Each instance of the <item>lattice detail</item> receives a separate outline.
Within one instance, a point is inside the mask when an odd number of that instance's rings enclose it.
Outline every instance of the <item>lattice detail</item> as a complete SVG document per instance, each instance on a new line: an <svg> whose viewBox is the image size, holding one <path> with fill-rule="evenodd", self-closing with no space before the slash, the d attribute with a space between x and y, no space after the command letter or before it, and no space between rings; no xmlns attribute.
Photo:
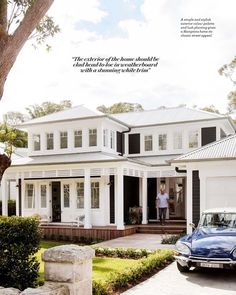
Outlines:
<svg viewBox="0 0 236 295"><path fill-rule="evenodd" d="M90 170L90 175L93 176L100 176L102 171L102 169L100 168L94 168Z"/></svg>
<svg viewBox="0 0 236 295"><path fill-rule="evenodd" d="M117 173L117 168L109 168L109 172L108 170L109 174L110 175L116 175Z"/></svg>
<svg viewBox="0 0 236 295"><path fill-rule="evenodd" d="M70 170L58 170L57 175L59 177L69 177L70 175Z"/></svg>
<svg viewBox="0 0 236 295"><path fill-rule="evenodd" d="M140 171L136 170L134 172L135 177L139 177L139 172Z"/></svg>
<svg viewBox="0 0 236 295"><path fill-rule="evenodd" d="M126 175L128 175L128 169L126 168L123 169L123 174Z"/></svg>
<svg viewBox="0 0 236 295"><path fill-rule="evenodd" d="M149 178L153 178L160 177L160 171L148 171L147 176Z"/></svg>
<svg viewBox="0 0 236 295"><path fill-rule="evenodd" d="M56 177L57 176L56 171L57 170L48 170L50 171L45 171L45 175L43 176L48 177Z"/></svg>
<svg viewBox="0 0 236 295"><path fill-rule="evenodd" d="M43 177L43 172L41 171L32 171L31 173L31 177L34 178L39 178Z"/></svg>
<svg viewBox="0 0 236 295"><path fill-rule="evenodd" d="M29 178L30 176L30 172L24 172L24 178Z"/></svg>
<svg viewBox="0 0 236 295"><path fill-rule="evenodd" d="M14 179L15 180L17 175L15 174L17 173L12 172L10 173L6 173L6 178L9 179Z"/></svg>
<svg viewBox="0 0 236 295"><path fill-rule="evenodd" d="M72 169L71 174L73 176L84 176L84 169Z"/></svg>
<svg viewBox="0 0 236 295"><path fill-rule="evenodd" d="M177 175L175 174L177 173L173 170L165 170L167 171L162 171L161 174L162 177L168 177L169 175L169 177Z"/></svg>
<svg viewBox="0 0 236 295"><path fill-rule="evenodd" d="M134 174L134 170L133 169L129 169L129 176L133 176Z"/></svg>

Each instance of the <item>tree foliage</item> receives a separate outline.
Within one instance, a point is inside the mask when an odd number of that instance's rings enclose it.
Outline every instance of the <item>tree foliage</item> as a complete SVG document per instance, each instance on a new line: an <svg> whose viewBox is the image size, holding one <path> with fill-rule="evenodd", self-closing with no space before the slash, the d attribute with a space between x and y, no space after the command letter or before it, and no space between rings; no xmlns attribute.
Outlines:
<svg viewBox="0 0 236 295"><path fill-rule="evenodd" d="M37 104L32 105L26 108L27 111L31 119L37 118L40 117L53 113L71 108L72 106L72 102L69 100L64 100L59 103L55 103L47 101L48 102L43 102L43 103L39 105Z"/></svg>
<svg viewBox="0 0 236 295"><path fill-rule="evenodd" d="M26 116L20 112L16 112L10 111L3 115L3 119L8 125L13 126L18 125L22 123L26 120Z"/></svg>
<svg viewBox="0 0 236 295"><path fill-rule="evenodd" d="M144 110L141 104L135 103L120 102L114 104L109 107L107 107L104 105L99 106L98 105L97 110L102 112L106 114L124 113L129 112L133 112L142 111Z"/></svg>
<svg viewBox="0 0 236 295"><path fill-rule="evenodd" d="M52 4L54 0L1 0L0 3L0 74L0 99L2 98L5 82L9 73L15 62L24 44L30 39L35 38L37 44L41 44L45 41L47 37L52 36L59 32L59 27L55 25L52 18L45 15ZM48 44L46 48L50 48Z"/></svg>
<svg viewBox="0 0 236 295"><path fill-rule="evenodd" d="M219 70L219 74L224 76L229 79L230 79L233 84L234 88L236 85L236 55L233 60L228 64L223 65ZM228 94L228 110L230 113L236 109L236 89L235 89Z"/></svg>
<svg viewBox="0 0 236 295"><path fill-rule="evenodd" d="M202 108L201 109L201 110L214 113L220 114L219 110L213 105L208 105L210 106L206 106Z"/></svg>

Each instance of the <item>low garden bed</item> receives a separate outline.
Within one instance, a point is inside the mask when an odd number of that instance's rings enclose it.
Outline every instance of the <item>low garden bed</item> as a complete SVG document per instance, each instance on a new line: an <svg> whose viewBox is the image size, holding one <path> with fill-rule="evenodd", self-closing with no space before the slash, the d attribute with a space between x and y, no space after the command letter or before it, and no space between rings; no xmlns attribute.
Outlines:
<svg viewBox="0 0 236 295"><path fill-rule="evenodd" d="M97 295L118 294L154 274L172 261L174 252L170 250L163 250L151 251L146 249L114 248L93 247L95 250L96 256L93 260L93 294ZM66 242L59 242L43 241L41 244L41 248L37 255L38 259L40 262L40 283L43 283L43 263L41 260L41 253L48 248L64 244Z"/></svg>

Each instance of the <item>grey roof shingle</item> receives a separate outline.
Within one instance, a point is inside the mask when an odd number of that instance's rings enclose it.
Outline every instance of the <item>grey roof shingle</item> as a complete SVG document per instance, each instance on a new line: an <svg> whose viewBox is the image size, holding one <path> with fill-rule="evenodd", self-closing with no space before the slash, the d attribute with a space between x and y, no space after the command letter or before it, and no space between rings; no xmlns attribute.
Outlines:
<svg viewBox="0 0 236 295"><path fill-rule="evenodd" d="M193 151L176 158L169 162L175 163L180 162L191 162L200 161L213 160L236 159L236 134L230 136L215 142L209 144Z"/></svg>
<svg viewBox="0 0 236 295"><path fill-rule="evenodd" d="M143 126L152 125L165 124L185 122L193 121L206 120L210 120L214 119L225 118L225 116L214 113L207 112L196 109L193 109L185 107L173 107L175 108L158 109L140 112L123 113L111 115L112 117L121 121L131 126Z"/></svg>
<svg viewBox="0 0 236 295"><path fill-rule="evenodd" d="M75 107L61 111L54 113L25 122L20 125L21 126L36 125L34 124L47 123L60 121L64 121L78 119L82 119L96 117L100 117L104 116L104 114L98 111L93 111L82 105L80 105Z"/></svg>

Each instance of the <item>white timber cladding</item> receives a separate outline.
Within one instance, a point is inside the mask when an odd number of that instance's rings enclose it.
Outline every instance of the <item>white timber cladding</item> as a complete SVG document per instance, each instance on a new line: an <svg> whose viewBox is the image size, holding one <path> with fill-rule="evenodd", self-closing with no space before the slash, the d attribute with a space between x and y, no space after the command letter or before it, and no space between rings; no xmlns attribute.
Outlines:
<svg viewBox="0 0 236 295"><path fill-rule="evenodd" d="M117 154L116 149L117 144L116 139L116 132L120 132L127 131L127 127L106 118L97 118L93 119L86 119L68 122L64 122L46 123L42 125L28 126L28 156L41 155L48 155L70 153L103 151L115 154Z"/></svg>
<svg viewBox="0 0 236 295"><path fill-rule="evenodd" d="M201 146L201 128L212 127L216 127L216 140L220 140L220 130L222 129L224 133L228 135L234 133L232 126L229 125L227 119L223 120L216 120L195 122L191 122L175 124L151 126L141 127L143 128L136 127L132 128L130 132L125 134L125 155L129 157L128 150L128 146L129 134L140 133L140 154L133 154L130 156L158 155L179 154L183 154L193 150Z"/></svg>

